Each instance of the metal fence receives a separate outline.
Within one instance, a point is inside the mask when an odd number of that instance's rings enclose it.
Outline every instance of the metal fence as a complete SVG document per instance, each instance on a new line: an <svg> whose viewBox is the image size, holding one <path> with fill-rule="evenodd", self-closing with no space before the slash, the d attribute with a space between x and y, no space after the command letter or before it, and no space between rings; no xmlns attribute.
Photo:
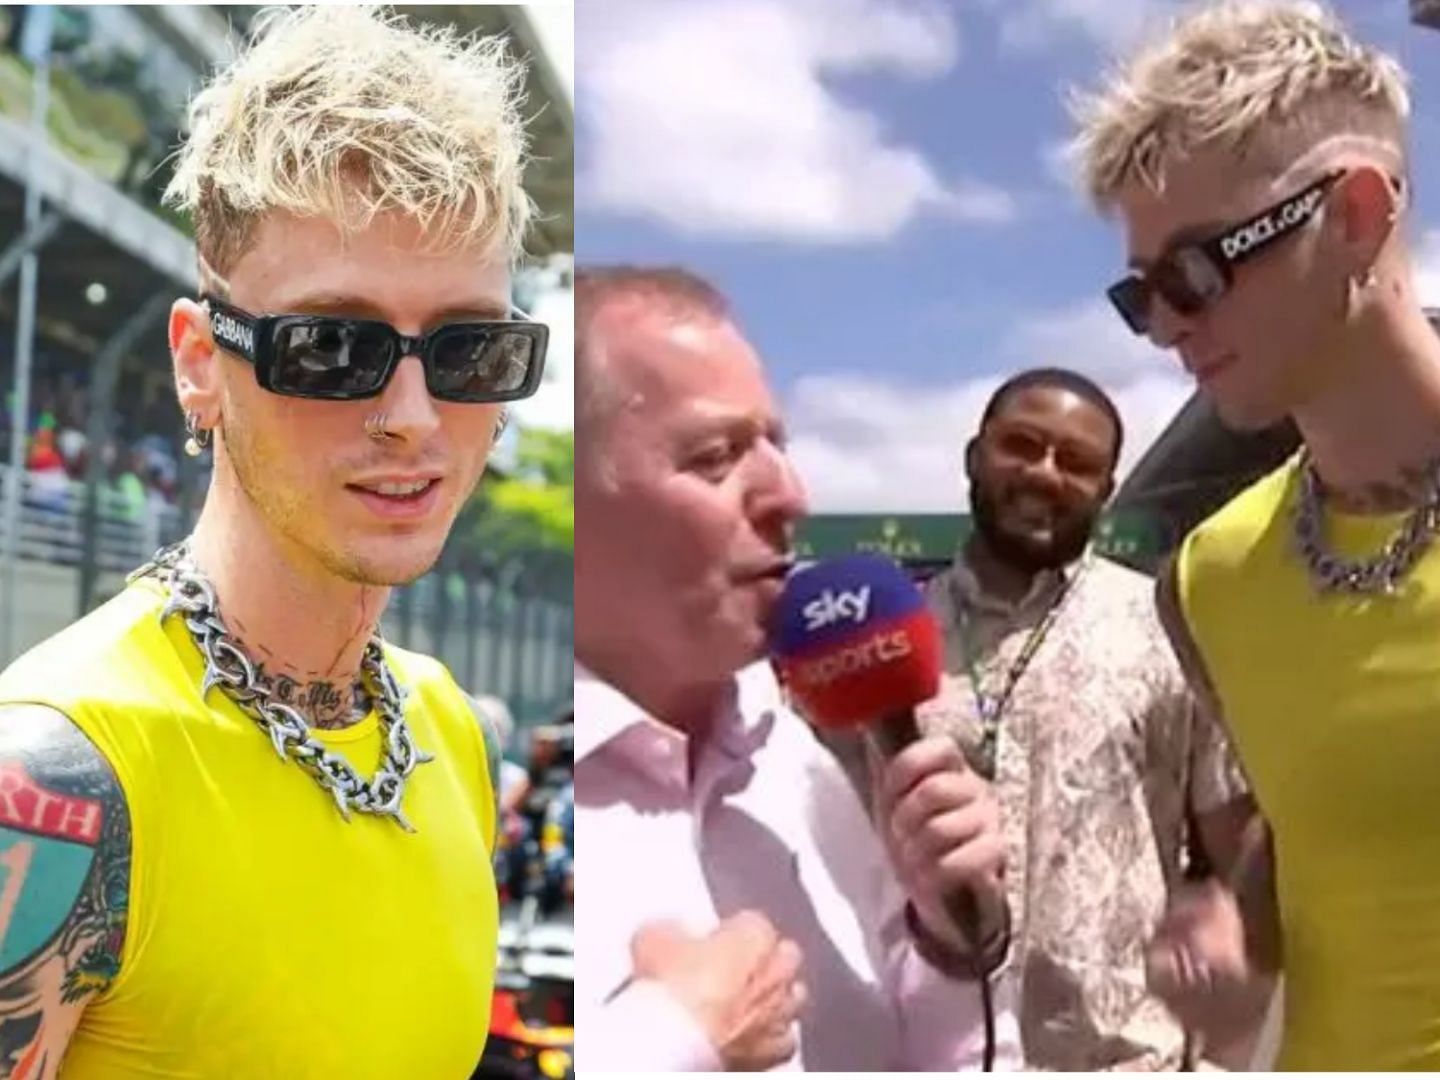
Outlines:
<svg viewBox="0 0 1440 1080"><path fill-rule="evenodd" d="M506 563L495 581L477 580L452 572L436 572L394 592L382 629L394 644L440 658L467 691L497 695L508 703L519 726L548 721L569 707L573 678L573 611L562 599L532 595L509 583L525 580L523 556ZM86 563L85 485L29 473L23 477L18 533L20 565L18 596L10 600L21 610L16 653L37 643L122 588L125 574L144 562L161 544L182 536L187 526L174 507L136 503L108 486L97 490L93 562ZM87 576L93 583L89 605L82 600ZM0 465L0 486L8 482L8 470ZM0 656L0 667L14 657Z"/></svg>
<svg viewBox="0 0 1440 1080"><path fill-rule="evenodd" d="M442 660L465 689L497 695L508 703L520 727L550 721L569 709L573 684L573 609L553 599L527 595L490 581L475 581L457 573L437 572L394 592L383 626L388 640Z"/></svg>

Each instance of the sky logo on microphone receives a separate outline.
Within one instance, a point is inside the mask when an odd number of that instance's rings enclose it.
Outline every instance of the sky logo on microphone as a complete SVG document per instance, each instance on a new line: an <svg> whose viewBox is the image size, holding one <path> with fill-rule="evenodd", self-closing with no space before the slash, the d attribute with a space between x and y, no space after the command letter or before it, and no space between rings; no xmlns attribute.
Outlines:
<svg viewBox="0 0 1440 1080"><path fill-rule="evenodd" d="M806 629L813 632L822 629L840 621L849 620L857 624L863 623L867 615L872 589L867 585L855 590L825 590L819 597L805 605L802 610Z"/></svg>
<svg viewBox="0 0 1440 1080"><path fill-rule="evenodd" d="M941 646L938 626L915 585L893 561L876 555L858 555L817 564L792 574L777 605L771 630L771 653L792 704L801 715L823 728L871 721L933 697L938 688Z"/></svg>

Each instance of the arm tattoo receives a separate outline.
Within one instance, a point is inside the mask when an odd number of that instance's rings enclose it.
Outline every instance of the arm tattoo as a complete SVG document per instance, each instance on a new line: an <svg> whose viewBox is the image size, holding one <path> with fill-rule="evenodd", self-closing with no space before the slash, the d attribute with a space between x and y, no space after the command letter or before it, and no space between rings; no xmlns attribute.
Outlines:
<svg viewBox="0 0 1440 1080"><path fill-rule="evenodd" d="M118 974L127 918L132 832L123 793L107 761L70 720L56 711L36 706L7 706L0 710L0 1080L50 1080L57 1075L65 1049L87 1001L111 985Z"/></svg>

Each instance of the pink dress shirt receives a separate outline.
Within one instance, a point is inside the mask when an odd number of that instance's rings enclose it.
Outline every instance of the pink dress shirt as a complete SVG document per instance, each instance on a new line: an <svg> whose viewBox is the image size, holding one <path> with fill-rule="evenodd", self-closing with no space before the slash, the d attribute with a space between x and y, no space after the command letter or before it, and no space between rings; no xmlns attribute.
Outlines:
<svg viewBox="0 0 1440 1080"><path fill-rule="evenodd" d="M747 906L762 911L802 948L808 1003L798 1023L799 1050L785 1068L813 1070L955 1070L979 1068L983 1037L976 985L947 978L920 959L904 929L904 895L851 785L833 757L787 708L768 666L757 663L736 677L734 701L699 749L692 778L688 737L648 717L624 695L576 666L576 800L584 841L576 851L585 898L576 906L577 1069L588 1071L712 1071L721 1067L716 1053L689 1014L656 983L631 978L630 941L643 923L674 920L698 936L712 931L721 918ZM1018 1034L1005 977L996 988L999 1068L1019 1066Z"/></svg>

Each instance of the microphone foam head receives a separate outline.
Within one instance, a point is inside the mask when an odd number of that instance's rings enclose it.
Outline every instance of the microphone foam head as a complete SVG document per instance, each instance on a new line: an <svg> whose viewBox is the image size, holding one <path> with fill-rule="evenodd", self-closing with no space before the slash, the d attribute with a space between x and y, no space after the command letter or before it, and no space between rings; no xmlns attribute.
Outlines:
<svg viewBox="0 0 1440 1080"><path fill-rule="evenodd" d="M913 707L934 697L940 688L941 648L939 628L917 588L895 562L881 556L859 555L817 563L790 575L772 620L772 652L793 704L808 720L820 727L843 728L869 723Z"/></svg>

